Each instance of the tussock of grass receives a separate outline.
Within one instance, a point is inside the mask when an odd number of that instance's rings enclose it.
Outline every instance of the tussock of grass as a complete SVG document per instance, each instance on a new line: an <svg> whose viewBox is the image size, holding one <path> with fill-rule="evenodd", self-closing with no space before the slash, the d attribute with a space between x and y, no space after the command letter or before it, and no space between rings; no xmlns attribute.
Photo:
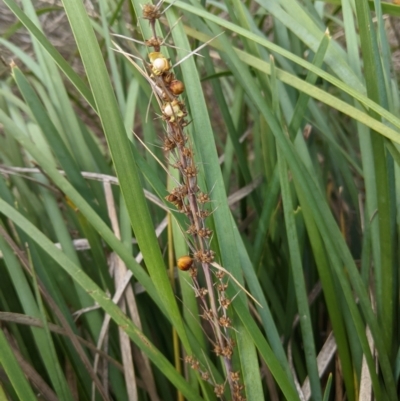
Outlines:
<svg viewBox="0 0 400 401"><path fill-rule="evenodd" d="M26 0L20 6L13 0L5 0L7 26L0 39L6 64L0 70L0 217L0 399L97 400L217 400L315 400L397 400L400 369L398 247L399 228L397 220L400 128L396 55L399 6L373 1L312 2L305 0L205 3L166 0L158 5L161 12L172 4L155 25L142 18L142 3L98 2L89 10L78 0L64 0L62 7L40 7ZM171 66L187 58L174 69L174 78L186 87L179 100L166 98L156 89L166 84L166 72L153 59L153 66L146 67L148 47L139 42L152 37L168 38L160 50ZM185 156L167 159L163 152L173 145L164 139L181 124ZM199 260L207 253L227 272L222 279L221 267L205 278L194 274L192 257L210 270L212 260ZM205 322L204 298L207 281L213 315ZM221 358L220 345L232 344L233 356ZM65 36L67 24L71 32L61 48L51 40ZM176 162L189 160L195 177ZM210 213L206 223L193 217L202 211ZM184 185L188 194L177 199L177 185ZM187 54L215 37L198 55ZM230 327L212 325L223 316ZM207 196L208 209L195 203ZM119 35L134 37L136 42L124 41ZM133 54L132 63L120 52Z"/></svg>

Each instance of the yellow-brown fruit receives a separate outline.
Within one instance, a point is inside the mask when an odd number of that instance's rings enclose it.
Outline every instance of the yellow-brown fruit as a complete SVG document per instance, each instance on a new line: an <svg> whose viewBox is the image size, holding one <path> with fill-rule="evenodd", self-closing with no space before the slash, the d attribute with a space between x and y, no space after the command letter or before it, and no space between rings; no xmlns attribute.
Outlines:
<svg viewBox="0 0 400 401"><path fill-rule="evenodd" d="M170 122L174 122L176 119L184 116L184 114L180 107L179 103L176 99L174 101L166 103L162 106L162 110L164 115Z"/></svg>
<svg viewBox="0 0 400 401"><path fill-rule="evenodd" d="M185 87L182 81L177 80L173 80L170 84L169 88L174 95L179 95L183 93L185 89Z"/></svg>
<svg viewBox="0 0 400 401"><path fill-rule="evenodd" d="M181 257L177 260L177 265L180 270L185 271L189 270L192 266L193 264L193 260L190 256L186 255Z"/></svg>
<svg viewBox="0 0 400 401"><path fill-rule="evenodd" d="M159 52L150 52L149 55L150 62L152 63L152 70L153 74L157 76L161 75L166 72L171 68L169 61L165 58L163 54Z"/></svg>

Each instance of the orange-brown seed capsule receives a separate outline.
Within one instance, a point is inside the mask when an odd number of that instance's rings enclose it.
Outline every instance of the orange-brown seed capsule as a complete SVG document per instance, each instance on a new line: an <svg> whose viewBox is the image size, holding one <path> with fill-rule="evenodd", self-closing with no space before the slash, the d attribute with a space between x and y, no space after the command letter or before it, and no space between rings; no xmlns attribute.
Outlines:
<svg viewBox="0 0 400 401"><path fill-rule="evenodd" d="M192 267L193 263L193 259L189 256L186 256L188 255L180 257L177 261L177 265L180 270L185 271L189 270Z"/></svg>
<svg viewBox="0 0 400 401"><path fill-rule="evenodd" d="M174 95L179 95L183 93L185 89L185 87L182 81L177 80L173 80L170 84L169 88Z"/></svg>

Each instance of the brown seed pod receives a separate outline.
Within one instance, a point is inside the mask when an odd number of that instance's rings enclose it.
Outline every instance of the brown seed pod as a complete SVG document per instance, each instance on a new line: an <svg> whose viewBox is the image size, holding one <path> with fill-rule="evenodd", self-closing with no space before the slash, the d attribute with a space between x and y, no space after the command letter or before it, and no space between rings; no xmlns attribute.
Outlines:
<svg viewBox="0 0 400 401"><path fill-rule="evenodd" d="M208 381L210 378L210 374L207 372L201 372L201 378L206 381Z"/></svg>
<svg viewBox="0 0 400 401"><path fill-rule="evenodd" d="M183 93L185 89L183 82L175 79L170 84L169 88L174 95L179 95Z"/></svg>
<svg viewBox="0 0 400 401"><path fill-rule="evenodd" d="M190 158L194 155L193 154L192 150L186 147L185 147L181 149L182 154L186 157Z"/></svg>
<svg viewBox="0 0 400 401"><path fill-rule="evenodd" d="M210 238L211 234L212 236L213 231L207 228L203 228L198 231L198 235L203 238Z"/></svg>
<svg viewBox="0 0 400 401"><path fill-rule="evenodd" d="M152 47L156 48L161 46L162 42L162 38L157 37L153 37L145 41L145 45L148 47Z"/></svg>
<svg viewBox="0 0 400 401"><path fill-rule="evenodd" d="M168 202L175 203L179 200L177 196L173 194L170 194L165 197L165 198Z"/></svg>
<svg viewBox="0 0 400 401"><path fill-rule="evenodd" d="M200 192L197 197L198 202L203 204L209 202L210 202L210 198L208 194L201 192Z"/></svg>
<svg viewBox="0 0 400 401"><path fill-rule="evenodd" d="M169 85L173 80L174 82L175 78L174 74L170 71L166 73L165 73L162 78L163 78L164 83L167 85Z"/></svg>
<svg viewBox="0 0 400 401"><path fill-rule="evenodd" d="M180 270L185 271L189 270L192 266L193 264L193 260L190 256L186 255L181 257L177 260L177 266Z"/></svg>
<svg viewBox="0 0 400 401"><path fill-rule="evenodd" d="M165 137L164 139L163 148L164 151L170 151L176 148L176 143L168 138L169 137Z"/></svg>
<svg viewBox="0 0 400 401"><path fill-rule="evenodd" d="M218 320L219 324L223 327L227 327L225 328L231 327L231 319L229 317L221 316Z"/></svg>
<svg viewBox="0 0 400 401"><path fill-rule="evenodd" d="M214 392L218 398L222 398L224 393L224 384L216 384L214 388Z"/></svg>
<svg viewBox="0 0 400 401"><path fill-rule="evenodd" d="M189 177L189 178L194 177L197 175L197 168L193 166L189 166L183 169L184 176Z"/></svg>
<svg viewBox="0 0 400 401"><path fill-rule="evenodd" d="M152 20L156 20L160 18L161 17L160 8L150 3L149 3L142 6L142 17L145 19Z"/></svg>

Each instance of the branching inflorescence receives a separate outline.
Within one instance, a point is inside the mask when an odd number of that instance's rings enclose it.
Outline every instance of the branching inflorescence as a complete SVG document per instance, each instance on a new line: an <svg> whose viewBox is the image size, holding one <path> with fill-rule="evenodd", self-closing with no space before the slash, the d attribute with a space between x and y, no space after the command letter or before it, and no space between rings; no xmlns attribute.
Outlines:
<svg viewBox="0 0 400 401"><path fill-rule="evenodd" d="M205 220L211 214L207 206L210 201L210 196L199 189L197 177L198 172L189 140L183 129L188 125L186 105L179 97L185 90L184 84L176 78L171 68L170 61L161 53L160 49L163 42L156 34L156 22L161 16L160 8L162 1L156 5L146 4L142 7L143 13L143 18L149 21L153 36L145 41L146 47L153 49L149 54L150 63L146 65L148 80L161 107L162 115L166 127L163 142L164 151L172 154L175 161L172 165L180 171L181 183L170 192L166 200L174 205L179 212L183 213L188 217L189 223L187 233L192 255L179 258L177 264L180 269L189 272L193 282L193 286L196 296L199 300L202 311L201 317L210 324L213 334L212 343L215 354L223 358L226 374L226 380L229 384L232 400L237 401L245 400L239 372L233 371L232 360L235 344L231 336L232 324L228 311L231 302L226 293L229 281L225 270L213 268L214 253L211 249L210 242L213 232L207 226ZM212 384L218 397L224 398L225 388L225 383L216 383L211 374L192 356L187 356L185 360L194 370L198 371L202 378ZM198 278L198 269L201 265L207 287L202 287Z"/></svg>

